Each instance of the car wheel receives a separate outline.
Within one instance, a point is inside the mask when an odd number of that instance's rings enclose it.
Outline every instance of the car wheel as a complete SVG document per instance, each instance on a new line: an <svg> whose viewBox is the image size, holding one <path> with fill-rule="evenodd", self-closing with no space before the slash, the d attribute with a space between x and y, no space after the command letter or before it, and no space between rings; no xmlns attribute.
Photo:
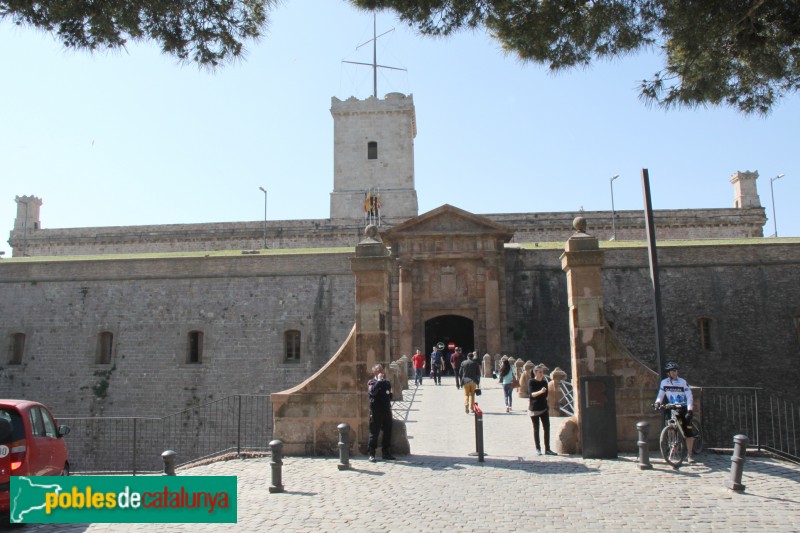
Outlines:
<svg viewBox="0 0 800 533"><path fill-rule="evenodd" d="M69 464L67 463L65 463L64 467L61 473L62 476L69 476L70 474Z"/></svg>

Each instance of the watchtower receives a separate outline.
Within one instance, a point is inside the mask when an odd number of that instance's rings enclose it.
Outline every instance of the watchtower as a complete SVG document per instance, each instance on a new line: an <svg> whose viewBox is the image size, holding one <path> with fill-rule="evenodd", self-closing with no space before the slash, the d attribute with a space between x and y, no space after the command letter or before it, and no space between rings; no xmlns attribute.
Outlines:
<svg viewBox="0 0 800 533"><path fill-rule="evenodd" d="M43 202L40 198L33 196L17 196L15 200L17 204L17 213L14 225L14 230L23 232L28 231L34 231L40 229L40 208Z"/></svg>
<svg viewBox="0 0 800 533"><path fill-rule="evenodd" d="M330 218L335 221L364 220L369 210L373 223L389 222L396 223L418 215L418 206L414 174L414 139L416 135L416 120L413 96L399 93L388 93L383 100L371 97L362 100L352 97L344 101L332 97L331 113L334 120L334 187L331 197Z"/></svg>
<svg viewBox="0 0 800 533"><path fill-rule="evenodd" d="M759 176L758 171L737 171L731 176L730 181L734 186L734 208L756 208L761 207L760 200L757 189L756 181Z"/></svg>

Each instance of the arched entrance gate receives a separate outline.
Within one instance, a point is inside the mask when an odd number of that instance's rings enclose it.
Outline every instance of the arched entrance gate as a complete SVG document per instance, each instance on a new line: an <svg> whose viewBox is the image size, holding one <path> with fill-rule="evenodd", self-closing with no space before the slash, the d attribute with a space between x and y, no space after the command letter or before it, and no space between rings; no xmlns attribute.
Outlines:
<svg viewBox="0 0 800 533"><path fill-rule="evenodd" d="M446 346L451 342L462 349L465 354L474 350L474 325L472 320L461 316L453 315L441 315L425 321L425 345L424 352L429 360L434 345L441 342ZM446 369L451 368L446 365Z"/></svg>
<svg viewBox="0 0 800 533"><path fill-rule="evenodd" d="M505 243L510 241L513 231L503 225L448 205L399 224L383 233L382 237L396 261L392 300L397 302L393 316L392 341L394 354L413 354L417 347L429 356L434 343L453 341L465 351L484 350L488 353L498 353L503 345L505 294Z"/></svg>

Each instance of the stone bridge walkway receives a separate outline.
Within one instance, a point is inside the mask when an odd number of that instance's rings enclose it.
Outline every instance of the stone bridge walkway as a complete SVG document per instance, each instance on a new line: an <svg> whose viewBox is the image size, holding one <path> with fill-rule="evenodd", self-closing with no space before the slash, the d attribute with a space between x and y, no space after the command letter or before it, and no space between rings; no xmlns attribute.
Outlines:
<svg viewBox="0 0 800 533"><path fill-rule="evenodd" d="M596 531L797 531L800 526L800 466L766 457L749 457L744 470L745 493L736 494L723 486L729 475L730 457L705 453L697 464L674 470L653 456L653 471L639 471L634 455L621 455L617 460L585 460L578 456L536 457L525 402L517 397L512 414L505 414L500 386L486 381L480 403L486 413L484 421L486 460L480 464L475 456L474 419L463 411L461 391L455 389L453 378L443 378L443 386L434 386L428 379L420 389L406 391L407 424L412 454L394 462L369 463L364 456L351 460L352 470L339 472L335 458L285 458L283 472L284 494L269 494L270 459L233 460L179 471L179 475L238 475L238 525L205 525L99 524L62 526L28 525L23 531L283 531L532 531L539 530Z"/></svg>

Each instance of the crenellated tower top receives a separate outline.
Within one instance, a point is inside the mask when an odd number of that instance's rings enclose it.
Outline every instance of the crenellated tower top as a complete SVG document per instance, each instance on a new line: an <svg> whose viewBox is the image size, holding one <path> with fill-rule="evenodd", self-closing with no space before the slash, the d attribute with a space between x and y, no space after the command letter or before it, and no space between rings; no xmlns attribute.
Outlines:
<svg viewBox="0 0 800 533"><path fill-rule="evenodd" d="M331 219L341 222L359 220L380 225L382 221L395 223L418 215L418 207L414 173L414 139L416 135L416 119L413 96L399 93L389 93L382 99L371 97L362 100L352 97L344 101L332 97L331 111L334 121L334 188L331 194Z"/></svg>
<svg viewBox="0 0 800 533"><path fill-rule="evenodd" d="M758 171L737 171L731 176L730 181L734 186L734 208L757 208L761 207L759 195L758 194L756 181L759 176Z"/></svg>

